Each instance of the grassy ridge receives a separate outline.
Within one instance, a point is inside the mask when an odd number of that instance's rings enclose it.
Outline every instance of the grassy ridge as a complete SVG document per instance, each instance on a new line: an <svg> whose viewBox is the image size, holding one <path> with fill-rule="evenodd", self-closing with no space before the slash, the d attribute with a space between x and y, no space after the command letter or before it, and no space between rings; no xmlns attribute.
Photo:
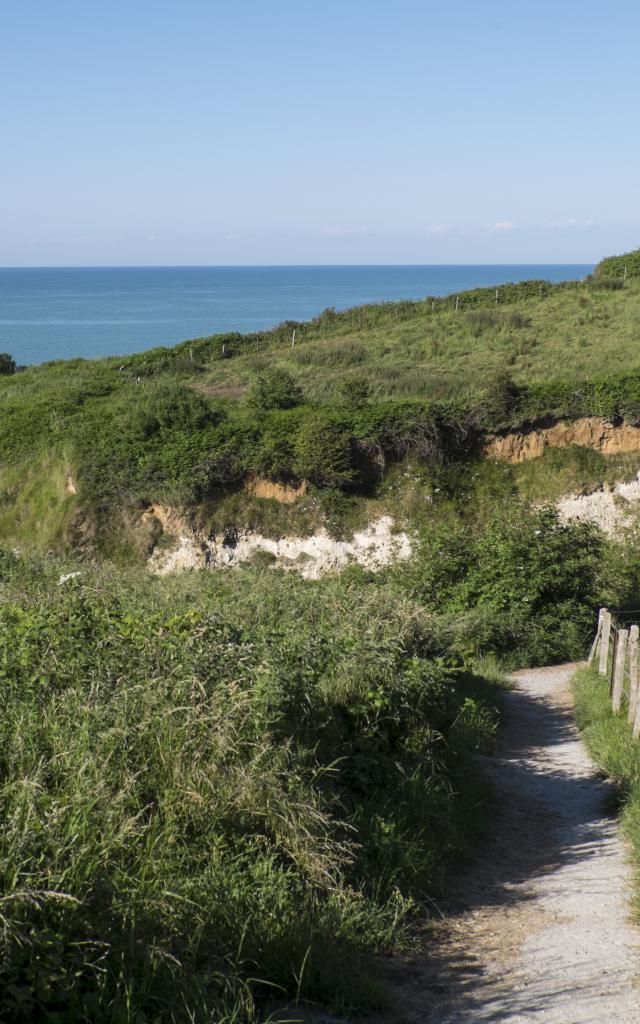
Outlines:
<svg viewBox="0 0 640 1024"><path fill-rule="evenodd" d="M535 282L529 294L524 287L506 304L496 303L493 290L476 306L461 298L456 312L456 295L435 303L388 304L339 313L322 324L315 321L296 329L296 347L291 348L291 331L277 340L238 340L236 348L226 348L233 355L220 366L211 366L210 351L205 349L200 385L219 393L237 395L249 386L255 370L276 359L288 368L309 393L323 401L330 401L338 379L346 377L365 379L374 398L449 398L477 392L499 372L506 370L520 383L555 378L578 380L594 373L607 374L638 367L637 325L640 308L640 285L631 278L623 291L597 290L589 282L554 286L541 295Z"/></svg>
<svg viewBox="0 0 640 1024"><path fill-rule="evenodd" d="M603 259L596 268L595 273L596 280L611 280L620 282L624 282L626 278L640 276L640 249L635 251L617 256L613 256Z"/></svg>

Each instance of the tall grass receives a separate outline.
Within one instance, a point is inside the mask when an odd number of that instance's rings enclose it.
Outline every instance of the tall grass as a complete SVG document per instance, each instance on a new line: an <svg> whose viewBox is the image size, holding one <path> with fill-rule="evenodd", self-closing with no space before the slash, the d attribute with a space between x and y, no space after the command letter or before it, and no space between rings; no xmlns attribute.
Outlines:
<svg viewBox="0 0 640 1024"><path fill-rule="evenodd" d="M624 714L613 715L607 681L593 669L585 669L578 672L573 679L577 720L587 746L594 759L604 772L620 786L623 802L622 819L624 829L630 841L635 866L636 890L635 902L636 912L640 917L640 742L632 737L632 730Z"/></svg>
<svg viewBox="0 0 640 1024"><path fill-rule="evenodd" d="M132 572L117 576L83 569L81 577L58 586L59 566L26 562L4 552L0 566L0 673L3 683L3 713L0 719L0 1017L17 1021L161 1022L248 1021L263 1019L269 1006L304 998L346 1011L370 1006L380 995L364 964L370 953L406 946L406 926L416 902L440 892L447 868L483 826L486 793L470 762L475 751L489 748L496 723L489 686L448 664L447 640L417 605L359 576L313 584L265 571L225 577L204 573L162 583Z"/></svg>

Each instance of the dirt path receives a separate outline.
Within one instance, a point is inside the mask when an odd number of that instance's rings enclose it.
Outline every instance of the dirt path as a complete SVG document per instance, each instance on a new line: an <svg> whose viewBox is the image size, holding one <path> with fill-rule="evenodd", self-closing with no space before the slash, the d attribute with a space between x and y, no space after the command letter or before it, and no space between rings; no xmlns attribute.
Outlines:
<svg viewBox="0 0 640 1024"><path fill-rule="evenodd" d="M446 910L429 965L419 961L394 968L389 981L402 1021L433 1024L640 1024L640 934L630 922L630 872L613 815L613 790L596 773L580 741L573 719L568 685L573 665L515 673L516 689L507 695L502 743L496 757L485 760L499 795L498 822L478 864L459 880L458 893Z"/></svg>

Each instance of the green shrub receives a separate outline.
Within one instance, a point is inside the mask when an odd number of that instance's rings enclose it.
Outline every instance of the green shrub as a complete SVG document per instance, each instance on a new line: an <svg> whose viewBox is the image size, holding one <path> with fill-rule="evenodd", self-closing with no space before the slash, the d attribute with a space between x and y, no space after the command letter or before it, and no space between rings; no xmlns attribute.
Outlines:
<svg viewBox="0 0 640 1024"><path fill-rule="evenodd" d="M0 353L0 375L11 375L15 373L17 368L15 361L11 355L7 353Z"/></svg>
<svg viewBox="0 0 640 1024"><path fill-rule="evenodd" d="M340 383L339 388L339 392L343 402L346 407L351 410L360 408L366 404L369 398L369 387L366 381L358 378L347 378Z"/></svg>
<svg viewBox="0 0 640 1024"><path fill-rule="evenodd" d="M17 1021L52 1020L105 1022L145 1020L175 1024L264 1020L268 1000L328 1002L341 1011L364 1010L377 990L363 976L363 965L374 953L403 946L413 900L438 894L446 866L482 826L486 794L470 764L471 754L491 744L496 719L480 683L447 663L445 644L419 606L356 577L313 584L280 574L249 571L224 578L203 572L173 581L83 569L82 576L58 587L59 566L38 567L0 551L0 671L3 681L3 714L0 719L0 891L3 919L0 965L0 1018Z"/></svg>
<svg viewBox="0 0 640 1024"><path fill-rule="evenodd" d="M595 278L600 280L608 278L622 280L626 277L635 277L640 275L640 249L618 256L613 256L603 259L596 267L594 273Z"/></svg>
<svg viewBox="0 0 640 1024"><path fill-rule="evenodd" d="M288 409L300 404L303 399L302 390L289 373L284 369L275 367L264 371L259 374L251 391L250 402L261 410Z"/></svg>
<svg viewBox="0 0 640 1024"><path fill-rule="evenodd" d="M394 570L398 581L429 608L452 619L452 646L465 657L488 652L501 653L511 664L528 665L580 658L588 641L595 611L602 599L605 582L602 569L605 542L596 527L589 524L562 525L553 508L531 510L515 500L504 500L490 504L483 520L476 523L446 516L439 522L436 510L421 532L419 549L413 562Z"/></svg>
<svg viewBox="0 0 640 1024"><path fill-rule="evenodd" d="M481 400L483 420L494 427L498 427L510 424L517 416L522 396L522 390L516 383L507 370L501 370L495 374L482 395Z"/></svg>
<svg viewBox="0 0 640 1024"><path fill-rule="evenodd" d="M295 438L295 458L294 465L297 477L306 479L320 487L339 488L347 487L355 481L355 472L353 464L353 439L348 422L333 413L317 412L303 421Z"/></svg>
<svg viewBox="0 0 640 1024"><path fill-rule="evenodd" d="M144 440L159 432L178 431L188 432L198 430L208 423L215 423L220 416L214 411L204 396L173 381L159 380L161 381L147 382L140 386L138 399L131 407L129 413L129 423L123 421L120 426L124 433L129 430L135 435Z"/></svg>

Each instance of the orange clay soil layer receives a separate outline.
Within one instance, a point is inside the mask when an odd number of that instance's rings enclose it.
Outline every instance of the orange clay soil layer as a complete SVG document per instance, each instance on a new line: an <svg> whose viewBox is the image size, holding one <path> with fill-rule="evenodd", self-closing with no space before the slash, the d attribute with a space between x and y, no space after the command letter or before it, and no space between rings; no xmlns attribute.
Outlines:
<svg viewBox="0 0 640 1024"><path fill-rule="evenodd" d="M629 423L623 423L618 426L602 418L596 417L586 417L572 421L562 421L548 427L526 433L510 433L503 435L492 435L487 438L484 448L484 453L487 458L517 463L540 457L547 447L567 447L574 445L591 448L605 454L615 454L640 451L640 427Z"/></svg>

